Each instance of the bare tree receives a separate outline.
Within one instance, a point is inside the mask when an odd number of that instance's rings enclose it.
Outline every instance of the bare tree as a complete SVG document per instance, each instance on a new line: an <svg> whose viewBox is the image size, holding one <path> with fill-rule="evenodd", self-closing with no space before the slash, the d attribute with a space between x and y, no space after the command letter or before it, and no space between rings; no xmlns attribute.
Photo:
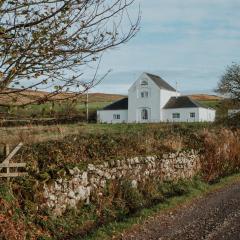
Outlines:
<svg viewBox="0 0 240 240"><path fill-rule="evenodd" d="M228 67L227 68L225 73L222 77L219 83L216 91L231 98L231 99L235 101L240 102L240 65L235 63L234 64Z"/></svg>
<svg viewBox="0 0 240 240"><path fill-rule="evenodd" d="M140 20L140 16L139 11L134 23L128 14L128 7L132 5L135 0L27 0L0 0L0 95L15 93L19 94L23 94L25 89L39 89L50 88L55 90L41 98L37 102L43 102L51 99L57 94L64 92L70 92L74 89L81 93L92 87L97 83L96 75L88 82L82 80L83 68L93 62L97 61L101 55L106 50L127 42L137 33Z"/></svg>

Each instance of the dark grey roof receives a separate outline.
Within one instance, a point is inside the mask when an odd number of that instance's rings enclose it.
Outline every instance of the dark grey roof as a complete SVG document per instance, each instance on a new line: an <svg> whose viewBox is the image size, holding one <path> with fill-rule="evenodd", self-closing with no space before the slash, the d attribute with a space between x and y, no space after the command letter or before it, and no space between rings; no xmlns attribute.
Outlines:
<svg viewBox="0 0 240 240"><path fill-rule="evenodd" d="M159 76L148 73L145 74L152 79L159 88L171 91L176 91L176 89L169 85L166 81L159 77Z"/></svg>
<svg viewBox="0 0 240 240"><path fill-rule="evenodd" d="M196 101L195 101L188 96L181 96L177 97L171 97L170 99L164 107L164 109L168 109L181 108L195 108L197 107L206 108L205 106Z"/></svg>
<svg viewBox="0 0 240 240"><path fill-rule="evenodd" d="M111 104L103 108L103 110L127 110L128 108L128 98L124 98Z"/></svg>

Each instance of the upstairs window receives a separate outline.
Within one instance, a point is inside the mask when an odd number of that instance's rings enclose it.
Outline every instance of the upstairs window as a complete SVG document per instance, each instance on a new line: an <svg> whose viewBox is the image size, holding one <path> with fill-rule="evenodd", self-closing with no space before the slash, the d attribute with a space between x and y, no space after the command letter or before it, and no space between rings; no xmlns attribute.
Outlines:
<svg viewBox="0 0 240 240"><path fill-rule="evenodd" d="M190 118L195 118L196 115L195 112L191 112L193 113L190 113Z"/></svg>
<svg viewBox="0 0 240 240"><path fill-rule="evenodd" d="M141 94L141 98L148 98L149 94L148 91L142 91Z"/></svg>
<svg viewBox="0 0 240 240"><path fill-rule="evenodd" d="M114 114L113 117L114 120L119 120L120 118L120 114Z"/></svg>
<svg viewBox="0 0 240 240"><path fill-rule="evenodd" d="M141 86L147 86L148 84L149 83L145 80L144 79L141 83Z"/></svg>
<svg viewBox="0 0 240 240"><path fill-rule="evenodd" d="M180 119L180 113L173 113L172 116L173 119Z"/></svg>

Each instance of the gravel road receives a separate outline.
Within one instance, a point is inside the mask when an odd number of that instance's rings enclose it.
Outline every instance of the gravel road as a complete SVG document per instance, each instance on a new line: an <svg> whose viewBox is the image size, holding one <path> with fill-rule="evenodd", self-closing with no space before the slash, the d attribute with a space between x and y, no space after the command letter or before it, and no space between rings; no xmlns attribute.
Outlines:
<svg viewBox="0 0 240 240"><path fill-rule="evenodd" d="M240 181L239 181L207 195L189 204L167 213L161 214L153 218L149 219L142 225L138 226L126 233L120 238L123 240L188 240L240 240Z"/></svg>

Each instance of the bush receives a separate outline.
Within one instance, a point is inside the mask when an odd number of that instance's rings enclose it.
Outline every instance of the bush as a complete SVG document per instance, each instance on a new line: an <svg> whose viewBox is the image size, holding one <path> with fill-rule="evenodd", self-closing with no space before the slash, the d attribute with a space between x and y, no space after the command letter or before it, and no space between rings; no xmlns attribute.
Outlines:
<svg viewBox="0 0 240 240"><path fill-rule="evenodd" d="M228 129L221 129L217 132L204 131L201 136L202 141L204 146L202 150L202 162L201 160L203 178L209 182L213 182L217 180L222 177L235 173L239 172L240 168L240 130L232 131Z"/></svg>

